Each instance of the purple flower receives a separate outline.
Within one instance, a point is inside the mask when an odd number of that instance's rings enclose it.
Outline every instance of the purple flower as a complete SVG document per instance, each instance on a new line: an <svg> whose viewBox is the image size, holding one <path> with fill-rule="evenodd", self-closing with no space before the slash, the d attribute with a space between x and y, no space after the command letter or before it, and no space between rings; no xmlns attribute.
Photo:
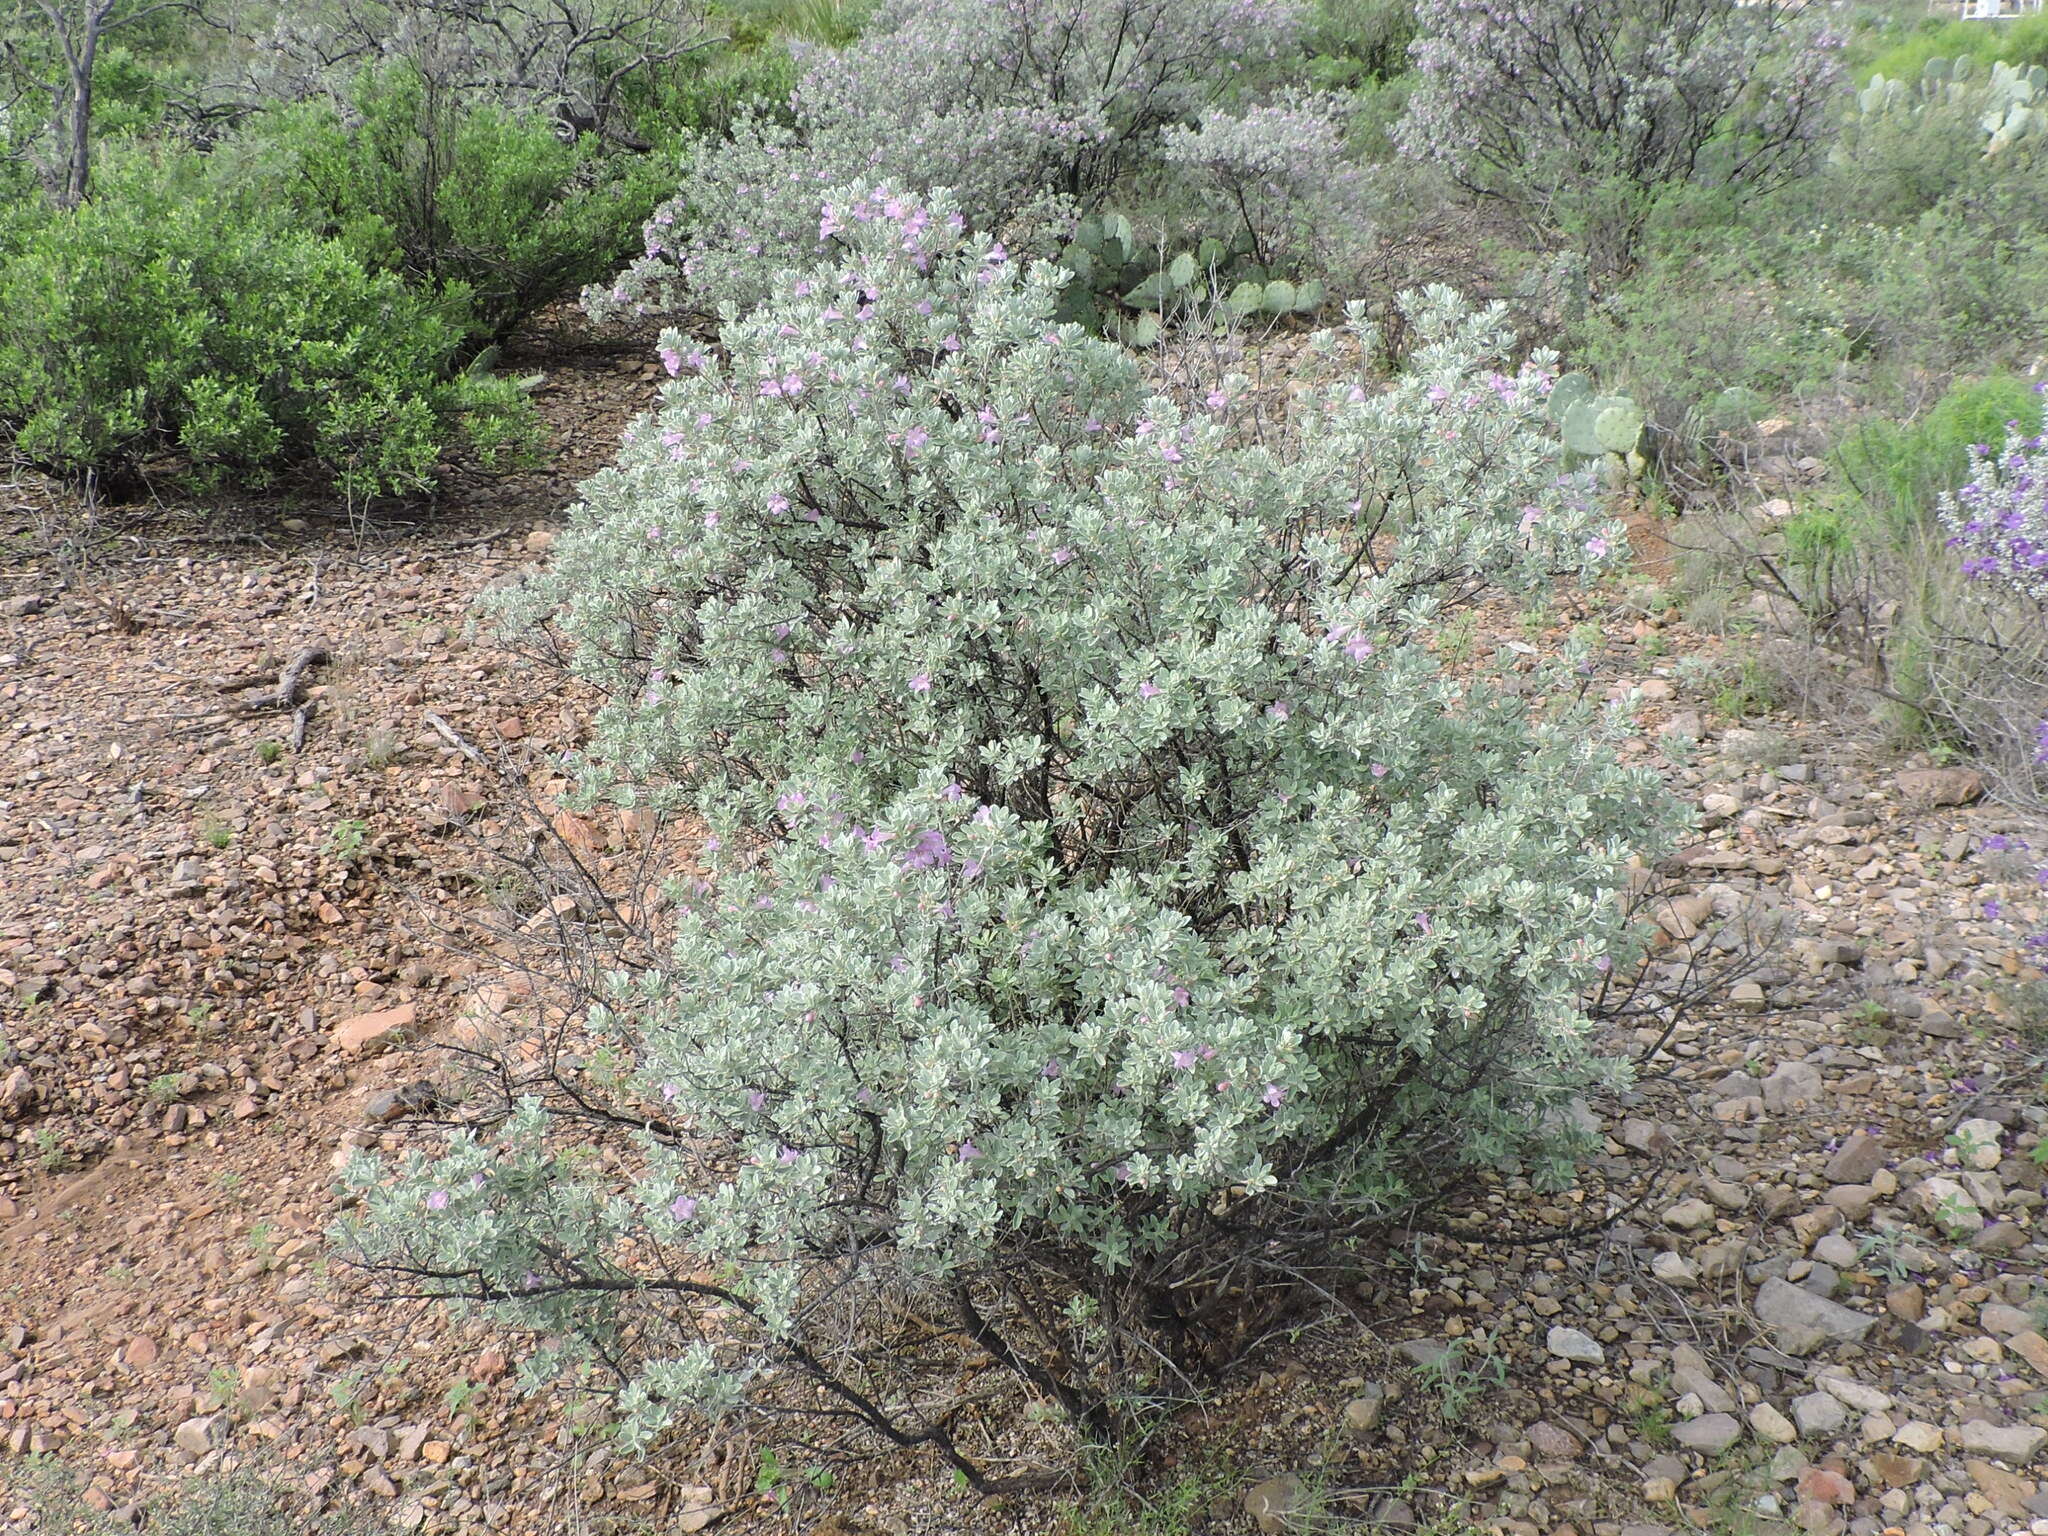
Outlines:
<svg viewBox="0 0 2048 1536"><path fill-rule="evenodd" d="M1198 1053L1191 1049L1172 1051L1171 1059L1174 1070L1185 1072L1193 1069L1198 1059Z"/></svg>
<svg viewBox="0 0 2048 1536"><path fill-rule="evenodd" d="M930 829L920 834L902 856L901 863L906 870L921 870L942 866L950 861L951 853L943 833L937 829Z"/></svg>
<svg viewBox="0 0 2048 1536"><path fill-rule="evenodd" d="M920 694L930 692L932 680L928 672L920 671L912 676L908 685L909 691Z"/></svg>
<svg viewBox="0 0 2048 1536"><path fill-rule="evenodd" d="M766 1099L765 1092L758 1090L750 1090L746 1095L746 1102L749 1112L759 1112L765 1107Z"/></svg>
<svg viewBox="0 0 2048 1536"><path fill-rule="evenodd" d="M1609 544L1605 539L1597 536L1586 541L1585 548L1587 553L1596 559L1605 557L1609 552Z"/></svg>
<svg viewBox="0 0 2048 1536"><path fill-rule="evenodd" d="M1138 698L1148 700L1158 696L1164 691L1151 681L1147 680L1140 684L1137 690Z"/></svg>
<svg viewBox="0 0 2048 1536"><path fill-rule="evenodd" d="M1049 1058L1041 1069L1040 1075L1044 1078L1050 1080L1060 1078L1062 1071L1061 1064L1057 1058Z"/></svg>
<svg viewBox="0 0 2048 1536"><path fill-rule="evenodd" d="M449 1206L451 1197L448 1191L444 1189L434 1189L427 1197L425 1203L427 1209L434 1211L444 1210Z"/></svg>
<svg viewBox="0 0 2048 1536"><path fill-rule="evenodd" d="M1286 1089L1277 1084L1267 1083L1261 1096L1261 1100L1269 1107L1278 1108L1283 1104L1286 1096Z"/></svg>
<svg viewBox="0 0 2048 1536"><path fill-rule="evenodd" d="M964 1163L980 1159L984 1155L972 1140L963 1140L959 1146L957 1155L959 1160Z"/></svg>
<svg viewBox="0 0 2048 1536"><path fill-rule="evenodd" d="M688 1195L680 1195L669 1207L669 1214L678 1222L690 1220L696 1215L698 1208L698 1200Z"/></svg>
<svg viewBox="0 0 2048 1536"><path fill-rule="evenodd" d="M780 1148L777 1159L778 1163L783 1166L792 1166L800 1160L801 1154L794 1148L785 1145Z"/></svg>

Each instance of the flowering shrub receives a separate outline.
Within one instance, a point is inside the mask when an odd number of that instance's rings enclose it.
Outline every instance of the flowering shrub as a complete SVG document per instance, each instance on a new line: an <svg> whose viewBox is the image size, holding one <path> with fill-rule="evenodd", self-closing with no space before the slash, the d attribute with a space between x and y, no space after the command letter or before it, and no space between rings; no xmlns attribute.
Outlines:
<svg viewBox="0 0 2048 1536"><path fill-rule="evenodd" d="M1961 488L1938 499L1937 518L1966 585L1939 624L1922 624L1913 635L1927 658L1924 665L1932 712L2003 774L2005 792L2015 800L2038 802L2048 797L2048 657L2048 435L2030 434L2014 420L1999 451L1982 444L1970 448L1971 476Z"/></svg>
<svg viewBox="0 0 2048 1536"><path fill-rule="evenodd" d="M592 311L679 308L685 288L706 308L758 302L784 264L819 259L834 231L818 227L817 208L825 189L866 178L922 190L946 185L973 226L1005 233L1058 222L1056 213L1090 210L1160 165L1163 130L1193 122L1254 62L1276 59L1294 44L1298 20L1289 0L886 0L858 44L841 51L814 49L799 54L806 67L794 96L794 129L759 115L740 120L729 138L699 139L689 151L679 192L648 224L646 253L609 288L585 294ZM1296 177L1346 177L1335 136L1325 133L1298 149Z"/></svg>
<svg viewBox="0 0 2048 1536"><path fill-rule="evenodd" d="M1949 533L1946 545L1960 557L1963 572L1974 581L1992 583L2037 602L2048 602L2048 435L2023 436L2015 426L2008 434L2003 450L1995 454L1983 444L1971 449L1973 478L1956 492L1940 498L1938 518Z"/></svg>
<svg viewBox="0 0 2048 1536"><path fill-rule="evenodd" d="M1444 166L1467 190L1514 205L1540 221L1573 227L1608 265L1627 267L1654 193L1671 185L1700 181L1757 186L1775 182L1805 167L1825 126L1837 77L1834 40L1801 4L1775 0L1420 0L1418 37L1411 50L1421 80L1395 133L1403 152Z"/></svg>
<svg viewBox="0 0 2048 1536"><path fill-rule="evenodd" d="M1174 125L1165 131L1164 162L1190 172L1211 227L1227 228L1234 223L1251 242L1255 259L1263 265L1327 272L1351 264L1371 236L1364 171L1349 161L1335 96L1295 96L1264 105L1232 110L1211 107L1196 126Z"/></svg>
<svg viewBox="0 0 2048 1536"><path fill-rule="evenodd" d="M899 1313L988 1354L1093 1433L1199 1358L1261 1279L1342 1266L1345 1245L1514 1160L1560 1171L1570 1092L1601 1072L1577 998L1624 943L1611 893L1623 854L1676 826L1655 776L1618 765L1597 714L1567 685L1549 706L1437 670L1427 639L1458 605L1600 565L1619 538L1561 464L1543 412L1550 357L1505 372L1502 318L1439 289L1405 298L1419 341L1402 378L1328 384L1258 447L1237 378L1186 402L1148 394L1129 355L1052 319L1066 273L1012 260L951 201L854 186L826 199L837 259L777 277L772 298L704 351L671 331L660 354L675 380L580 506L551 571L508 600L507 620L548 625L569 667L608 696L578 770L586 794L631 806L684 806L704 819L703 878L676 888L672 948L656 967L616 975L582 1020L616 1075L534 1079L504 1125L393 1169L361 1159L349 1175L367 1210L349 1236L366 1258L566 1341L563 1352L624 1365L623 1436L641 1445L680 1410L809 1404L897 1445L931 1445L978 1485L983 1472L953 1439L954 1378L866 1345ZM611 1165L575 1150L605 1140Z"/></svg>

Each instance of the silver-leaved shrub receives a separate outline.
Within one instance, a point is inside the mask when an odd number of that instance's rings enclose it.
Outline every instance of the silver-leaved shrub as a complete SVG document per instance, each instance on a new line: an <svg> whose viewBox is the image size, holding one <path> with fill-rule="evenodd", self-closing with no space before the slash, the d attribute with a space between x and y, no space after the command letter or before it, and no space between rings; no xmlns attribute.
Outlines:
<svg viewBox="0 0 2048 1536"><path fill-rule="evenodd" d="M929 1445L977 1484L982 1467L957 1439L958 1345L1011 1369L1085 1431L1103 1433L1212 1349L1263 1283L1341 1270L1351 1245L1494 1170L1564 1171L1567 1096L1601 1074L1580 996L1627 945L1613 894L1628 852L1655 849L1677 824L1655 776L1616 761L1613 716L1584 703L1568 667L1522 675L1523 690L1438 668L1432 632L1479 597L1598 568L1619 536L1561 462L1543 411L1551 358L1511 366L1500 315L1437 289L1405 299L1418 341L1398 379L1373 379L1367 328L1319 338L1331 381L1282 409L1231 377L1186 400L1153 394L1129 354L1052 319L1065 273L1008 259L951 201L856 185L824 200L832 258L777 277L769 300L703 350L671 332L663 350L675 379L577 510L550 569L510 599L508 620L547 626L569 669L607 698L578 771L590 796L702 818L701 876L674 885L669 946L656 965L616 973L579 1022L616 1074L541 1081L505 1121L391 1168L363 1158L349 1172L365 1212L348 1237L367 1260L555 1339L533 1368L583 1358L621 1369L623 1438L642 1446L680 1411L803 1406L896 1446Z"/></svg>
<svg viewBox="0 0 2048 1536"><path fill-rule="evenodd" d="M1820 9L1791 0L1420 0L1411 52L1419 79L1395 135L1404 153L1445 167L1463 187L1581 239L1600 265L1626 269L1656 198L1673 187L1701 184L1762 189L1807 168L1833 124L1840 38L1827 30Z"/></svg>
<svg viewBox="0 0 2048 1536"><path fill-rule="evenodd" d="M1148 177L1147 195L1158 196L1166 129L1194 124L1226 93L1295 48L1300 23L1293 0L884 0L857 43L843 50L807 49L793 101L793 128L759 116L740 120L729 137L704 137L689 147L677 195L647 225L646 253L609 286L584 295L594 314L753 305L785 265L819 259L831 232L819 229L818 206L826 189L867 178L921 191L945 185L972 226L1016 238L1019 230L1047 229L1046 248L1070 230L1072 213L1094 210ZM1300 143L1291 176L1351 180L1338 140Z"/></svg>

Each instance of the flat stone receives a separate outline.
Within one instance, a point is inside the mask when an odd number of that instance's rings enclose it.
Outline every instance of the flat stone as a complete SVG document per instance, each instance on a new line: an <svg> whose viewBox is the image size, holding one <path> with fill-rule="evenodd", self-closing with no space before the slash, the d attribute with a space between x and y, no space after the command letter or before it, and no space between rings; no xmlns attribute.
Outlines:
<svg viewBox="0 0 2048 1536"><path fill-rule="evenodd" d="M1984 1305L1979 1311L1978 1322L1985 1332L2003 1338L2009 1338L2033 1327L2031 1315L2022 1309L2002 1303L1992 1302Z"/></svg>
<svg viewBox="0 0 2048 1536"><path fill-rule="evenodd" d="M1840 1473L1829 1468L1815 1466L1807 1469L1799 1475L1796 1486L1798 1495L1803 1499L1811 1499L1827 1505L1845 1505L1855 1502L1856 1491L1852 1483Z"/></svg>
<svg viewBox="0 0 2048 1536"><path fill-rule="evenodd" d="M1857 1131L1835 1153L1826 1166L1825 1176L1831 1184L1866 1185L1885 1164L1886 1156L1884 1144L1880 1137Z"/></svg>
<svg viewBox="0 0 2048 1536"><path fill-rule="evenodd" d="M1957 806L1970 804L1982 797L1986 787L1985 775L1973 769L1951 767L1910 770L1899 774L1894 782L1900 793L1909 799L1932 806Z"/></svg>
<svg viewBox="0 0 2048 1536"><path fill-rule="evenodd" d="M1979 1459L1971 1459L1965 1462L1965 1468L1978 1490L2001 1513L2016 1521L2024 1518L2029 1512L2029 1502L2037 1493L2037 1484L2033 1481Z"/></svg>
<svg viewBox="0 0 2048 1536"><path fill-rule="evenodd" d="M1824 1390L1855 1411L1866 1414L1884 1413L1894 1406L1894 1399L1887 1393L1837 1372L1823 1373L1816 1383Z"/></svg>
<svg viewBox="0 0 2048 1536"><path fill-rule="evenodd" d="M354 1056L372 1054L390 1047L415 1023L416 1005L407 1003L390 1008L353 1016L335 1025L332 1034L333 1043L346 1054Z"/></svg>
<svg viewBox="0 0 2048 1536"><path fill-rule="evenodd" d="M1830 1232L1814 1243L1812 1249L1812 1258L1840 1270L1852 1269L1858 1262L1860 1256L1856 1244L1838 1232Z"/></svg>
<svg viewBox="0 0 2048 1536"><path fill-rule="evenodd" d="M1766 1401L1752 1407L1749 1414L1749 1427L1762 1441L1773 1444L1788 1444L1798 1438L1798 1430L1780 1411Z"/></svg>
<svg viewBox="0 0 2048 1536"><path fill-rule="evenodd" d="M219 1431L219 1416L200 1416L187 1419L179 1424L172 1435L177 1448L196 1461L211 1453L226 1437Z"/></svg>
<svg viewBox="0 0 2048 1536"><path fill-rule="evenodd" d="M1848 1409L1839 1399L1824 1390L1795 1397L1791 1403L1793 1420L1800 1435L1813 1438L1828 1438L1838 1433L1847 1425Z"/></svg>
<svg viewBox="0 0 2048 1536"><path fill-rule="evenodd" d="M1685 1448L1709 1455L1716 1455L1725 1450L1741 1437L1742 1425L1731 1413L1713 1413L1674 1425L1671 1431L1673 1439Z"/></svg>
<svg viewBox="0 0 2048 1536"><path fill-rule="evenodd" d="M1698 1282L1698 1276L1692 1264L1681 1255L1671 1252L1658 1252L1653 1258L1651 1267L1653 1276L1661 1282L1679 1288L1694 1287Z"/></svg>
<svg viewBox="0 0 2048 1536"><path fill-rule="evenodd" d="M2004 1129L1998 1122L1985 1118L1971 1118L1961 1122L1951 1134L1950 1140L1964 1166L1974 1170L1987 1171L1997 1167L2002 1157L2002 1140Z"/></svg>
<svg viewBox="0 0 2048 1536"><path fill-rule="evenodd" d="M1776 1277L1764 1281L1752 1305L1757 1318L1773 1330L1781 1347L1791 1354L1808 1354L1822 1342L1858 1342L1868 1333L1876 1320ZM1794 1342L1806 1345L1800 1349L1790 1347Z"/></svg>
<svg viewBox="0 0 2048 1536"><path fill-rule="evenodd" d="M1409 1339L1398 1342L1394 1347L1395 1352L1415 1365L1425 1367L1435 1365L1446 1357L1450 1349L1448 1342L1434 1339Z"/></svg>
<svg viewBox="0 0 2048 1536"><path fill-rule="evenodd" d="M1570 1431L1543 1420L1538 1420L1527 1427L1525 1432L1537 1454L1546 1460L1554 1462L1576 1460L1583 1451L1582 1442Z"/></svg>
<svg viewBox="0 0 2048 1536"><path fill-rule="evenodd" d="M1596 1365L1605 1363L1605 1351L1599 1344L1582 1330L1554 1324L1549 1330L1546 1339L1546 1347L1551 1355L1577 1363Z"/></svg>
<svg viewBox="0 0 2048 1536"><path fill-rule="evenodd" d="M1634 1151L1650 1156L1663 1156L1675 1148L1675 1140L1663 1126L1643 1118L1631 1117L1624 1120L1620 1139L1624 1145Z"/></svg>
<svg viewBox="0 0 2048 1536"><path fill-rule="evenodd" d="M1942 1431L1938 1426L1922 1421L1910 1421L1895 1428L1891 1436L1892 1441L1923 1455L1930 1455L1940 1450L1944 1442Z"/></svg>
<svg viewBox="0 0 2048 1536"><path fill-rule="evenodd" d="M1256 1483L1244 1496L1244 1507L1262 1536L1278 1536L1301 1528L1305 1502L1305 1490L1299 1478L1292 1474L1285 1474Z"/></svg>
<svg viewBox="0 0 2048 1536"><path fill-rule="evenodd" d="M1345 1429L1352 1434L1362 1436L1370 1433L1379 1421L1385 1405L1384 1389L1366 1392L1346 1403L1344 1410Z"/></svg>
<svg viewBox="0 0 2048 1536"><path fill-rule="evenodd" d="M1764 1080L1761 1089L1765 1110L1777 1113L1820 1103L1823 1093L1823 1079L1819 1068L1808 1062L1784 1062Z"/></svg>
<svg viewBox="0 0 2048 1536"><path fill-rule="evenodd" d="M2036 1375L2048 1382L2048 1339L2038 1332L2030 1330L2012 1336L2006 1341L2009 1349L2023 1358Z"/></svg>
<svg viewBox="0 0 2048 1536"><path fill-rule="evenodd" d="M2029 1425L1998 1425L1982 1420L1974 1420L1949 1430L1949 1437L1956 1446L1967 1453L1996 1457L2019 1464L2030 1463L2044 1443L2048 1443L2048 1431Z"/></svg>
<svg viewBox="0 0 2048 1536"><path fill-rule="evenodd" d="M1714 1220L1714 1208L1705 1201L1697 1198L1689 1198L1665 1210L1661 1218L1665 1225L1675 1230L1690 1231L1709 1225Z"/></svg>
<svg viewBox="0 0 2048 1536"><path fill-rule="evenodd" d="M1841 1212L1844 1219L1851 1222L1861 1222L1868 1216L1878 1197L1874 1188L1868 1184L1844 1184L1831 1186L1822 1197L1829 1206Z"/></svg>
<svg viewBox="0 0 2048 1536"><path fill-rule="evenodd" d="M1734 1072L1721 1079L1713 1090L1717 1101L1739 1101L1762 1098L1762 1081L1747 1072Z"/></svg>

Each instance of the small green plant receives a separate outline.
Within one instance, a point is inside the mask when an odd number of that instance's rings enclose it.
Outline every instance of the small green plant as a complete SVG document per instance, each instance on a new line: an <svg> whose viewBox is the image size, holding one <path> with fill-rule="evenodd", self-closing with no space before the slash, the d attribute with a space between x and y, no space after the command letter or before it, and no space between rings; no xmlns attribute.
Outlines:
<svg viewBox="0 0 2048 1536"><path fill-rule="evenodd" d="M1844 1012L1849 1038L1857 1044L1881 1047L1891 1039L1893 1016L1891 1010L1876 999L1866 997Z"/></svg>
<svg viewBox="0 0 2048 1536"><path fill-rule="evenodd" d="M1418 1367L1417 1374L1422 1383L1436 1394L1439 1415L1445 1423L1457 1424L1479 1398L1505 1384L1507 1377L1506 1360L1501 1356L1463 1338L1451 1342L1441 1355Z"/></svg>
<svg viewBox="0 0 2048 1536"><path fill-rule="evenodd" d="M1476 645L1478 621L1475 614L1467 611L1443 627L1437 637L1437 653L1452 664L1461 664L1470 658Z"/></svg>
<svg viewBox="0 0 2048 1536"><path fill-rule="evenodd" d="M166 1107L182 1098L184 1091L184 1075L180 1073L164 1073L152 1079L145 1090L146 1096L153 1105L160 1108Z"/></svg>
<svg viewBox="0 0 2048 1536"><path fill-rule="evenodd" d="M1981 1217L1975 1205L1965 1196L1958 1192L1945 1195L1936 1205L1932 1213L1936 1223L1952 1241L1968 1236L1981 1225Z"/></svg>
<svg viewBox="0 0 2048 1536"><path fill-rule="evenodd" d="M363 759L366 766L374 770L381 769L397 761L406 750L404 741L396 732L386 728L375 728L368 733L363 752Z"/></svg>
<svg viewBox="0 0 2048 1536"><path fill-rule="evenodd" d="M234 1403L239 1394L239 1382L235 1372L223 1365L217 1365L210 1370L206 1379L207 1392L224 1408Z"/></svg>
<svg viewBox="0 0 2048 1536"><path fill-rule="evenodd" d="M1872 1272L1882 1276L1894 1284L1902 1283L1913 1272L1906 1256L1906 1238L1901 1229L1894 1227L1878 1227L1867 1234L1858 1245L1858 1259Z"/></svg>
<svg viewBox="0 0 2048 1536"><path fill-rule="evenodd" d="M1667 642L1661 634L1653 631L1639 639L1637 646L1638 655L1653 659L1664 656L1668 650Z"/></svg>
<svg viewBox="0 0 2048 1536"><path fill-rule="evenodd" d="M209 816L201 820L199 827L199 834L203 842L215 850L224 850L230 846L234 839L234 834L230 826L224 821L216 817Z"/></svg>
<svg viewBox="0 0 2048 1536"><path fill-rule="evenodd" d="M248 1242L253 1253L267 1265L272 1255L275 1245L275 1228L269 1221L260 1219L251 1224L248 1234Z"/></svg>
<svg viewBox="0 0 2048 1536"><path fill-rule="evenodd" d="M369 828L367 822L359 818L350 818L338 822L330 831L327 846L329 854L345 863L353 864L361 858L365 847Z"/></svg>
<svg viewBox="0 0 2048 1536"><path fill-rule="evenodd" d="M337 1408L359 1427L367 1417L365 1402L365 1374L360 1368L349 1372L328 1385L328 1395Z"/></svg>
<svg viewBox="0 0 2048 1536"><path fill-rule="evenodd" d="M267 739L257 743L256 751L259 761L267 765L274 764L283 757L285 749L283 744L277 741Z"/></svg>
<svg viewBox="0 0 2048 1536"><path fill-rule="evenodd" d="M451 1385L444 1395L444 1404L448 1415L452 1418L464 1412L472 1401L483 1391L482 1385L465 1378Z"/></svg>
<svg viewBox="0 0 2048 1536"><path fill-rule="evenodd" d="M1720 665L1710 657L1692 655L1679 658L1674 667L1674 676L1679 686L1687 692L1696 694L1716 685L1722 675Z"/></svg>
<svg viewBox="0 0 2048 1536"><path fill-rule="evenodd" d="M1946 1138L1946 1144L1956 1151L1958 1158L1966 1165L1972 1165L1977 1155L1988 1148L1996 1149L1998 1145L1996 1137L1983 1137L1966 1131L1960 1127Z"/></svg>
<svg viewBox="0 0 2048 1536"><path fill-rule="evenodd" d="M1635 1436L1650 1445L1661 1448L1672 1444L1671 1411L1667 1404L1656 1402L1642 1404L1631 1417L1631 1424Z"/></svg>
<svg viewBox="0 0 2048 1536"><path fill-rule="evenodd" d="M202 1000L191 1005L184 1011L183 1018L188 1027L199 1033L204 1034L208 1032L215 1012L215 1005L211 1002Z"/></svg>
<svg viewBox="0 0 2048 1536"><path fill-rule="evenodd" d="M790 1495L787 1473L775 1451L770 1447L761 1452L753 1487L756 1493L768 1497L779 1506L786 1507Z"/></svg>
<svg viewBox="0 0 2048 1536"><path fill-rule="evenodd" d="M1739 719L1770 713L1781 706L1776 678L1759 659L1749 655L1741 660L1736 676L1715 696L1714 705L1720 713Z"/></svg>
<svg viewBox="0 0 2048 1536"><path fill-rule="evenodd" d="M63 1171L70 1165L70 1158L54 1131L48 1127L38 1127L33 1135L37 1161L45 1172L55 1174Z"/></svg>
<svg viewBox="0 0 2048 1536"><path fill-rule="evenodd" d="M240 1172L230 1169L223 1169L215 1175L214 1182L217 1189L223 1193L231 1194L240 1190L247 1181Z"/></svg>

